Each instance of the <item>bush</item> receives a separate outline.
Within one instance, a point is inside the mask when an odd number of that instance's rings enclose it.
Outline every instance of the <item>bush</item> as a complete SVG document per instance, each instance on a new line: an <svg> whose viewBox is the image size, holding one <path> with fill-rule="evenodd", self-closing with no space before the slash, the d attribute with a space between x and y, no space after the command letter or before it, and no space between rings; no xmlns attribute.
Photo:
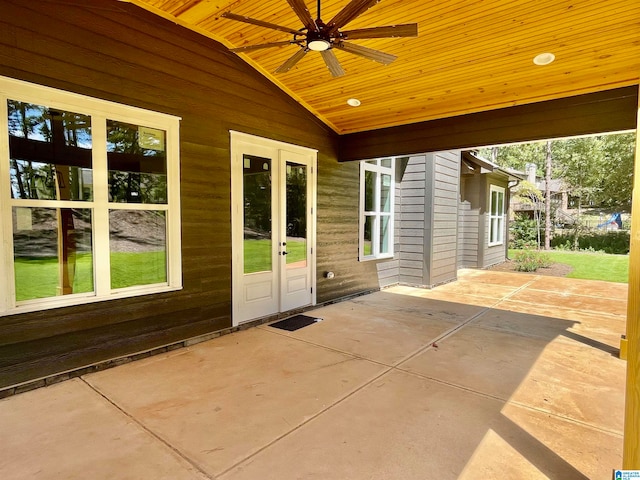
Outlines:
<svg viewBox="0 0 640 480"><path fill-rule="evenodd" d="M516 214L515 219L510 224L510 248L515 249L524 249L537 247L537 226L536 221L522 214Z"/></svg>
<svg viewBox="0 0 640 480"><path fill-rule="evenodd" d="M629 254L630 234L626 231L611 231L602 233L598 232L586 233L579 236L578 243L579 250L594 251L600 251L610 254ZM575 233L556 235L551 239L551 247L557 249L568 249L567 246L574 245Z"/></svg>
<svg viewBox="0 0 640 480"><path fill-rule="evenodd" d="M515 270L526 272L535 272L539 268L546 268L550 266L552 262L550 256L535 250L521 250L516 252L514 256Z"/></svg>

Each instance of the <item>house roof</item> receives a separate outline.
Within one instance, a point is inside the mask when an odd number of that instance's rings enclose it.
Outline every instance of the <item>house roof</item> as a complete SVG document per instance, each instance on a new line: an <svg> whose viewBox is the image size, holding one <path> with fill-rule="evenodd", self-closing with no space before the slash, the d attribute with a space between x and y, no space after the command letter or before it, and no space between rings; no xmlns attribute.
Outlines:
<svg viewBox="0 0 640 480"><path fill-rule="evenodd" d="M462 151L462 161L471 172L483 174L488 173L494 173L504 177L507 177L509 181L516 180L522 180L527 179L525 175L519 172L509 169L503 168L492 162L479 156L475 151Z"/></svg>
<svg viewBox="0 0 640 480"><path fill-rule="evenodd" d="M310 52L287 73L274 74L275 69L298 50L296 45L250 51L239 55L338 133L358 132L542 101L638 84L640 75L640 2L633 0L460 0L429 2L422 0L381 0L348 24L348 30L393 24L418 23L418 38L396 38L352 40L356 44L397 55L397 60L386 66L337 49L336 56L346 72L345 76L333 79L318 52ZM130 2L213 39L230 48L292 39L291 34L221 17L227 11L298 30L302 23L285 0L122 0ZM326 22L345 6L350 0L323 0L322 17ZM557 58L551 65L539 66L533 63L533 57L549 51ZM354 108L346 104L349 98L359 98L361 106ZM307 7L315 18L316 2L306 0Z"/></svg>

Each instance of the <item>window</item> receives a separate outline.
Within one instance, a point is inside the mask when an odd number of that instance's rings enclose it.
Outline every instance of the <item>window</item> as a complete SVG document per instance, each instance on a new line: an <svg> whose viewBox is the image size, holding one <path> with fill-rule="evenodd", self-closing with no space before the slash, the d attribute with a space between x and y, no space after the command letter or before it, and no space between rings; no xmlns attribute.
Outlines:
<svg viewBox="0 0 640 480"><path fill-rule="evenodd" d="M490 224L488 245L490 246L499 245L504 243L504 231L505 209L504 201L505 199L505 189L491 184L490 189L490 215L489 220Z"/></svg>
<svg viewBox="0 0 640 480"><path fill-rule="evenodd" d="M394 181L394 158L385 158L360 162L360 223L359 260L366 260L393 257Z"/></svg>
<svg viewBox="0 0 640 480"><path fill-rule="evenodd" d="M0 216L3 238L0 273L8 285L0 298L0 314L9 314L177 289L181 288L181 260L180 255L178 118L0 77L0 134L7 140L0 142Z"/></svg>

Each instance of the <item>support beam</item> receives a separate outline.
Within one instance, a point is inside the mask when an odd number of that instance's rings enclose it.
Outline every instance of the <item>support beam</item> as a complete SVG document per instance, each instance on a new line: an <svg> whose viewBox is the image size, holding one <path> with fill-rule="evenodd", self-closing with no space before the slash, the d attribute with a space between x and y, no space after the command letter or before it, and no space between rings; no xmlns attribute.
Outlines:
<svg viewBox="0 0 640 480"><path fill-rule="evenodd" d="M627 470L640 470L640 101L638 107L633 188L631 238L631 243L629 259L629 270L627 328L626 333L628 345L625 419L623 461L623 468Z"/></svg>

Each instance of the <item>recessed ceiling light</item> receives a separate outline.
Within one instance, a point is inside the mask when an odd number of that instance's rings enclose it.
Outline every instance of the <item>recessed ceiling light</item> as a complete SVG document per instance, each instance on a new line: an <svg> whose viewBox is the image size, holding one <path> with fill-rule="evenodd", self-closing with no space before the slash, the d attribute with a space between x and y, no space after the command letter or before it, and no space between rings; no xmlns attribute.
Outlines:
<svg viewBox="0 0 640 480"><path fill-rule="evenodd" d="M357 107L361 105L361 101L355 98L351 98L347 100L347 104L353 107Z"/></svg>
<svg viewBox="0 0 640 480"><path fill-rule="evenodd" d="M545 52L547 53L542 53L534 57L533 62L535 64L540 66L547 65L551 63L555 60L555 56L553 53Z"/></svg>

